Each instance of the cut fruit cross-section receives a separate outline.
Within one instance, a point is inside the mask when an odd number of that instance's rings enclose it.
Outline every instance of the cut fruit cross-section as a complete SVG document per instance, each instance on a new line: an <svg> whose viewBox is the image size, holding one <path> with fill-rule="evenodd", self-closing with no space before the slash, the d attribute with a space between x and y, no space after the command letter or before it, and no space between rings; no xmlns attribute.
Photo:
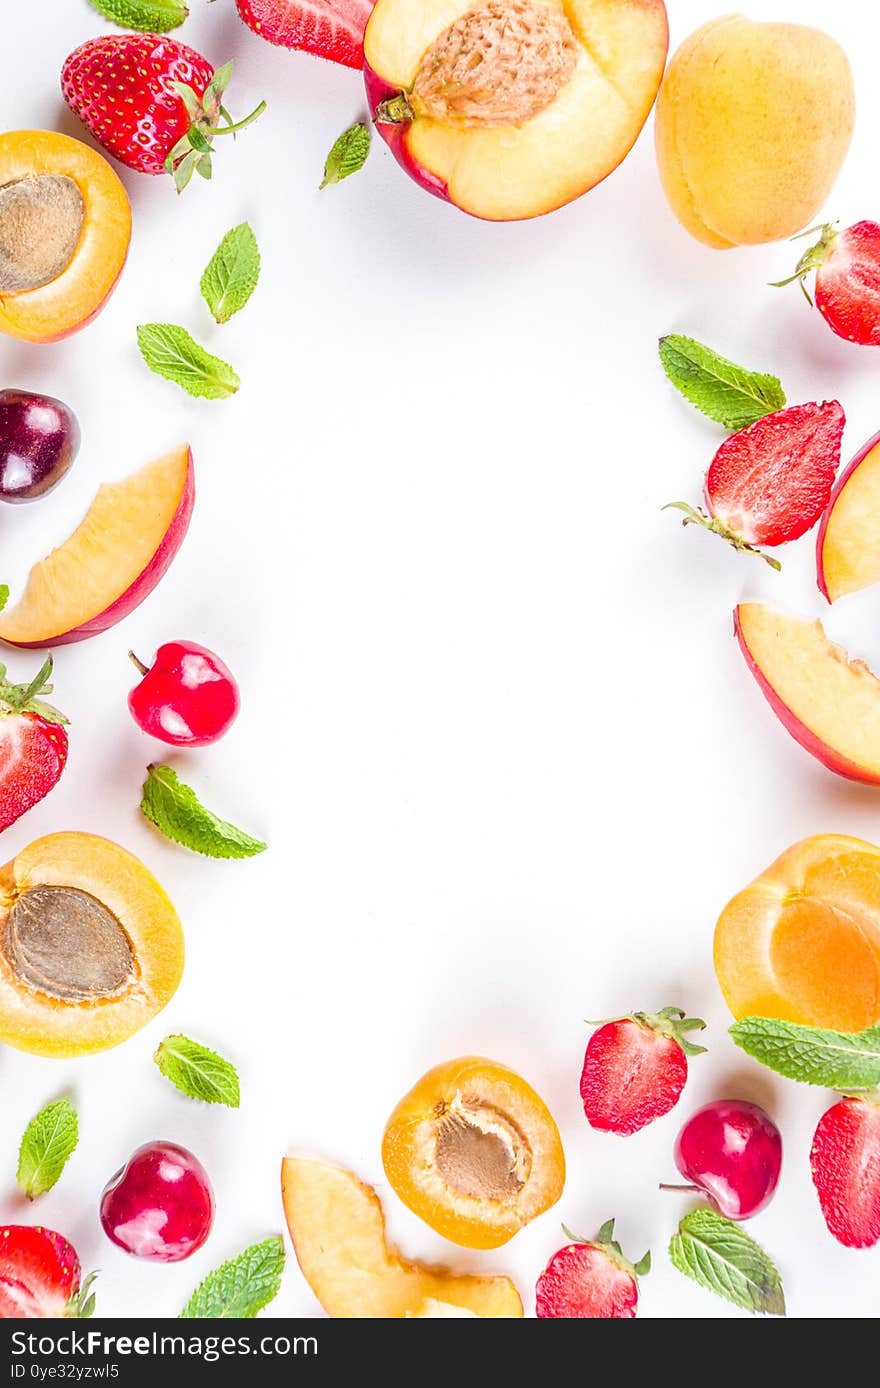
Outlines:
<svg viewBox="0 0 880 1388"><path fill-rule="evenodd" d="M875 434L858 452L839 479L821 524L817 539L817 581L821 592L832 603L846 594L864 589L880 581L880 434Z"/></svg>

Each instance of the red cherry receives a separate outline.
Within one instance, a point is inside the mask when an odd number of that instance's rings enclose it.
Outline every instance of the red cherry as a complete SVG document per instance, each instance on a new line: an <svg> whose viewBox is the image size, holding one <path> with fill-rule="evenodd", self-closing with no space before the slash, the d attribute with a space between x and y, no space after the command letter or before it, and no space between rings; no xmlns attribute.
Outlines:
<svg viewBox="0 0 880 1388"><path fill-rule="evenodd" d="M176 641L162 645L157 652L151 668L146 667L130 652L131 658L144 677L128 695L128 704L133 717L143 731L160 740L175 746L197 747L212 744L225 734L238 714L240 703L237 683L225 663L206 647L190 642Z"/></svg>
<svg viewBox="0 0 880 1388"><path fill-rule="evenodd" d="M164 1262L178 1262L188 1257L203 1245L211 1230L214 1212L214 1197L207 1173L196 1157L185 1148L169 1142L157 1141L141 1146L107 1184L101 1198L100 1217L105 1233L117 1245L136 1257Z"/></svg>
<svg viewBox="0 0 880 1388"><path fill-rule="evenodd" d="M778 1184L782 1161L782 1140L778 1127L760 1107L744 1101L722 1100L708 1104L696 1111L681 1129L675 1145L674 1158L679 1171L692 1186L708 1195L723 1215L736 1221L748 1219L768 1204Z"/></svg>

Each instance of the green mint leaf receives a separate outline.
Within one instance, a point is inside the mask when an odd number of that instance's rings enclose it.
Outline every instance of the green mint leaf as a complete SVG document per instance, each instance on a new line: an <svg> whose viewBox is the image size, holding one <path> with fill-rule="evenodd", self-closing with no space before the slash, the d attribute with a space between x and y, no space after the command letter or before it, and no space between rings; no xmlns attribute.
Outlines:
<svg viewBox="0 0 880 1388"><path fill-rule="evenodd" d="M78 1124L77 1113L68 1100L62 1099L46 1105L28 1124L21 1141L17 1171L17 1183L28 1199L32 1200L52 1189L57 1182L78 1141Z"/></svg>
<svg viewBox="0 0 880 1388"><path fill-rule="evenodd" d="M187 1097L207 1103L217 1103L238 1109L240 1102L240 1090L237 1072L231 1063L213 1051L181 1034L174 1034L166 1037L160 1044L153 1058L161 1073Z"/></svg>
<svg viewBox="0 0 880 1388"><path fill-rule="evenodd" d="M213 399L228 398L238 390L240 383L239 377L230 365L209 353L183 328L173 324L152 323L137 327L137 340L142 355L148 367L156 374L179 385L192 396Z"/></svg>
<svg viewBox="0 0 880 1388"><path fill-rule="evenodd" d="M255 1318L260 1310L273 1300L279 1290L285 1259L283 1243L280 1237L274 1236L249 1247L211 1272L197 1288L181 1313L179 1318Z"/></svg>
<svg viewBox="0 0 880 1388"><path fill-rule="evenodd" d="M247 222L243 222L226 233L205 270L200 281L201 293L217 323L224 324L247 303L257 285L260 269L260 253L254 232Z"/></svg>
<svg viewBox="0 0 880 1388"><path fill-rule="evenodd" d="M174 769L164 765L149 765L143 788L140 809L146 818L168 838L182 846L209 857L228 859L247 858L264 851L267 845L220 818L202 806L193 790L180 781Z"/></svg>
<svg viewBox="0 0 880 1388"><path fill-rule="evenodd" d="M8 601L10 593L9 585L0 584L0 611L1 613Z"/></svg>
<svg viewBox="0 0 880 1388"><path fill-rule="evenodd" d="M858 1033L842 1033L764 1017L745 1017L730 1027L730 1034L735 1043L752 1058L773 1071L790 1079L844 1092L873 1088L880 1085L880 1025Z"/></svg>
<svg viewBox="0 0 880 1388"><path fill-rule="evenodd" d="M338 183L361 169L365 162L369 152L370 136L367 126L362 123L355 123L337 138L326 159L323 180L319 186L321 190L329 185Z"/></svg>
<svg viewBox="0 0 880 1388"><path fill-rule="evenodd" d="M667 377L679 392L700 411L732 431L738 431L768 414L785 407L786 397L779 380L774 376L750 371L721 356L708 347L687 336L671 334L661 338L659 342L660 359Z"/></svg>
<svg viewBox="0 0 880 1388"><path fill-rule="evenodd" d="M669 1245L669 1257L676 1269L702 1286L747 1311L785 1316L785 1303L780 1275L764 1250L738 1225L713 1210L702 1208L694 1211L683 1218Z"/></svg>
<svg viewBox="0 0 880 1388"><path fill-rule="evenodd" d="M88 0L92 7L113 23L122 28L155 33L165 33L181 25L190 12L182 0Z"/></svg>

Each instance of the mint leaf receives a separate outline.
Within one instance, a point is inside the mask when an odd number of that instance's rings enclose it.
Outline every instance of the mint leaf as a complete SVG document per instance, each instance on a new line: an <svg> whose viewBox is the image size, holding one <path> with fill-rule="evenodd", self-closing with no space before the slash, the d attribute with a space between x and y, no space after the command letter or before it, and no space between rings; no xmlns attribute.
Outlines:
<svg viewBox="0 0 880 1388"><path fill-rule="evenodd" d="M181 1313L179 1318L255 1318L258 1312L273 1300L279 1290L285 1259L283 1243L281 1237L273 1236L244 1250L236 1257L225 1262L207 1276L197 1288Z"/></svg>
<svg viewBox="0 0 880 1388"><path fill-rule="evenodd" d="M165 33L181 25L190 12L182 0L88 0L92 7L112 22L123 28L155 33Z"/></svg>
<svg viewBox="0 0 880 1388"><path fill-rule="evenodd" d="M370 136L367 126L362 123L355 123L340 135L334 143L326 159L323 179L319 187L322 191L328 185L336 184L358 171L363 167L369 152Z"/></svg>
<svg viewBox="0 0 880 1388"><path fill-rule="evenodd" d="M703 1208L693 1211L681 1220L678 1231L669 1242L669 1257L676 1269L702 1286L747 1311L785 1316L785 1302L780 1276L767 1254L740 1226L715 1211Z"/></svg>
<svg viewBox="0 0 880 1388"><path fill-rule="evenodd" d="M219 1103L237 1109L240 1103L240 1091L238 1075L233 1065L218 1054L181 1034L173 1034L162 1040L153 1058L161 1073L186 1096L207 1103Z"/></svg>
<svg viewBox="0 0 880 1388"><path fill-rule="evenodd" d="M213 399L227 398L239 390L240 378L229 364L207 352L185 329L173 324L152 323L137 327L138 345L145 362L154 373L179 385L192 396Z"/></svg>
<svg viewBox="0 0 880 1388"><path fill-rule="evenodd" d="M784 407L786 400L780 381L774 376L750 371L721 356L705 345L687 336L671 334L659 339L659 354L664 371L675 388L700 411L732 431L738 431L766 415Z"/></svg>
<svg viewBox="0 0 880 1388"><path fill-rule="evenodd" d="M220 818L202 806L193 790L181 781L171 766L149 765L142 792L141 811L166 837L185 847L209 857L228 859L247 858L264 851L267 845Z"/></svg>
<svg viewBox="0 0 880 1388"><path fill-rule="evenodd" d="M227 232L211 259L202 276L200 283L201 293L217 323L222 325L245 305L256 287L260 270L260 254L254 231L245 221Z"/></svg>
<svg viewBox="0 0 880 1388"><path fill-rule="evenodd" d="M730 1027L730 1034L735 1043L752 1058L773 1071L790 1079L844 1092L873 1088L880 1085L880 1025L858 1033L842 1033L770 1018L745 1017Z"/></svg>
<svg viewBox="0 0 880 1388"><path fill-rule="evenodd" d="M46 1105L28 1124L21 1141L17 1171L17 1183L28 1199L32 1200L52 1189L58 1180L78 1141L78 1121L76 1112L68 1100L62 1099Z"/></svg>
<svg viewBox="0 0 880 1388"><path fill-rule="evenodd" d="M1 613L8 601L10 593L8 585L0 584L0 611Z"/></svg>

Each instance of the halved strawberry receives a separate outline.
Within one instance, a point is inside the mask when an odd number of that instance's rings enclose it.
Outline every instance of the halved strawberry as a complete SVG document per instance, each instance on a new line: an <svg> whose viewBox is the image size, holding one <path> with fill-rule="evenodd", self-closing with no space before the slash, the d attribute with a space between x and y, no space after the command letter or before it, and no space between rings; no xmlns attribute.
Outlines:
<svg viewBox="0 0 880 1388"><path fill-rule="evenodd" d="M40 1226L0 1225L0 1318L87 1318L93 1313L95 1299L91 1291L94 1273L83 1281L78 1256L69 1241L60 1234Z"/></svg>
<svg viewBox="0 0 880 1388"><path fill-rule="evenodd" d="M773 567L779 569L779 561L755 548L761 545L776 546L799 538L816 524L828 504L839 463L845 415L838 401L791 406L767 415L729 437L717 451L706 475L704 493L708 514L682 501L670 504L685 513L684 524L696 523L727 540L738 550L758 553Z"/></svg>
<svg viewBox="0 0 880 1388"><path fill-rule="evenodd" d="M837 1102L821 1117L814 1136L810 1158L812 1175L826 1223L831 1234L843 1245L855 1248L870 1247L880 1241L880 1098L847 1097Z"/></svg>
<svg viewBox="0 0 880 1388"><path fill-rule="evenodd" d="M705 1029L705 1022L698 1018L688 1018L682 1009L669 1007L656 1014L636 1013L601 1024L588 1043L580 1083L580 1091L587 1119L594 1128L629 1136L672 1109L679 1099L688 1074L687 1056L703 1053L706 1048L687 1040L687 1032Z"/></svg>
<svg viewBox="0 0 880 1388"><path fill-rule="evenodd" d="M605 1223L594 1241L580 1240L563 1226L565 1234L572 1242L557 1251L551 1258L536 1284L536 1314L538 1318L632 1318L636 1316L638 1300L638 1278L650 1271L651 1259L648 1251L635 1266L625 1258L618 1243L613 1239L614 1219Z"/></svg>
<svg viewBox="0 0 880 1388"><path fill-rule="evenodd" d="M64 726L67 721L59 711L45 702L41 696L53 692L49 682L53 657L49 656L32 682L17 686L6 679L6 666L0 664L0 831L6 828L47 795L58 781L66 763L68 751L68 736Z"/></svg>
<svg viewBox="0 0 880 1388"><path fill-rule="evenodd" d="M248 27L271 43L307 52L353 68L360 68L363 63L363 42L365 27L373 8L374 0L236 0L239 15Z"/></svg>
<svg viewBox="0 0 880 1388"><path fill-rule="evenodd" d="M814 293L815 305L837 336L861 345L880 346L880 224L864 219L840 232L832 222L821 227L818 241L803 254L793 275L776 283L776 288L798 280L807 300L811 302L804 278L812 271L816 271Z"/></svg>

